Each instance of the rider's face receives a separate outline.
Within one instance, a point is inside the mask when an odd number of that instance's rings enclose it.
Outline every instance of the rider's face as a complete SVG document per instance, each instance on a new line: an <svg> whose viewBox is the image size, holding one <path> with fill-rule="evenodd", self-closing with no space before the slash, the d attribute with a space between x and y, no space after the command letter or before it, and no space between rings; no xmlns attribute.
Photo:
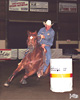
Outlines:
<svg viewBox="0 0 80 100"><path fill-rule="evenodd" d="M45 25L46 30L49 30L51 27L51 25Z"/></svg>

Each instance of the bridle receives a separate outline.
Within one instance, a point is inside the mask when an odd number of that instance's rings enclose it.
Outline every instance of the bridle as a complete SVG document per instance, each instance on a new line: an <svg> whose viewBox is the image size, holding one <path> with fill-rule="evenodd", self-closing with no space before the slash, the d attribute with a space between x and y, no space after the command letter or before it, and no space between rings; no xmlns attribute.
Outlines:
<svg viewBox="0 0 80 100"><path fill-rule="evenodd" d="M35 43L35 41L37 42L37 36L35 34L29 35L28 40L27 40L28 48L31 53L34 49L35 48L35 45L37 45L37 44L32 44ZM35 38L34 37L35 37ZM34 39L33 38L34 38Z"/></svg>

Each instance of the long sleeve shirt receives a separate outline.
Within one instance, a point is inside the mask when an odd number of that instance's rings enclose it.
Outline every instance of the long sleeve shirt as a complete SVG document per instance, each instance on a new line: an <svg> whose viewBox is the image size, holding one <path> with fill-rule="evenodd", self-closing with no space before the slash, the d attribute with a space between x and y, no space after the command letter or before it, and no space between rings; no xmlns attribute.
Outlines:
<svg viewBox="0 0 80 100"><path fill-rule="evenodd" d="M55 32L51 27L47 32L44 26L43 28L40 29L38 33L38 36L43 35L46 37L39 40L41 41L39 41L41 45L42 44L49 45L51 47L53 44L55 33Z"/></svg>

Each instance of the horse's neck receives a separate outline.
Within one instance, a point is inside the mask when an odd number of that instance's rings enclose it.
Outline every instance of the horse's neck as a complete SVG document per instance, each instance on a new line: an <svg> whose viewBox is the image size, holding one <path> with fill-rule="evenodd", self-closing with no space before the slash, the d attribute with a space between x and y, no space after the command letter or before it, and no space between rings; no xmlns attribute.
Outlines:
<svg viewBox="0 0 80 100"><path fill-rule="evenodd" d="M33 52L37 53L38 52L42 50L42 46L41 48L40 44L37 44L34 49Z"/></svg>
<svg viewBox="0 0 80 100"><path fill-rule="evenodd" d="M33 47L35 48L29 48L29 53L34 54L34 55L38 52L43 50L40 44L38 43Z"/></svg>
<svg viewBox="0 0 80 100"><path fill-rule="evenodd" d="M42 48L40 44L38 43L35 48L36 49L41 49Z"/></svg>

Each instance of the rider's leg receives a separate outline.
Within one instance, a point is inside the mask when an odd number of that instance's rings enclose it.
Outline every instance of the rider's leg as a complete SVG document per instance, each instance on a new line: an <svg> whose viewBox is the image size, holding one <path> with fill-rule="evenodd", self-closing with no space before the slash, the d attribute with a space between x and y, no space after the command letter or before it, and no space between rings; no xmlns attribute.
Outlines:
<svg viewBox="0 0 80 100"><path fill-rule="evenodd" d="M47 46L45 47L47 51L46 54L46 66L45 64L43 72L45 72L50 63L51 55L51 50L49 46Z"/></svg>

